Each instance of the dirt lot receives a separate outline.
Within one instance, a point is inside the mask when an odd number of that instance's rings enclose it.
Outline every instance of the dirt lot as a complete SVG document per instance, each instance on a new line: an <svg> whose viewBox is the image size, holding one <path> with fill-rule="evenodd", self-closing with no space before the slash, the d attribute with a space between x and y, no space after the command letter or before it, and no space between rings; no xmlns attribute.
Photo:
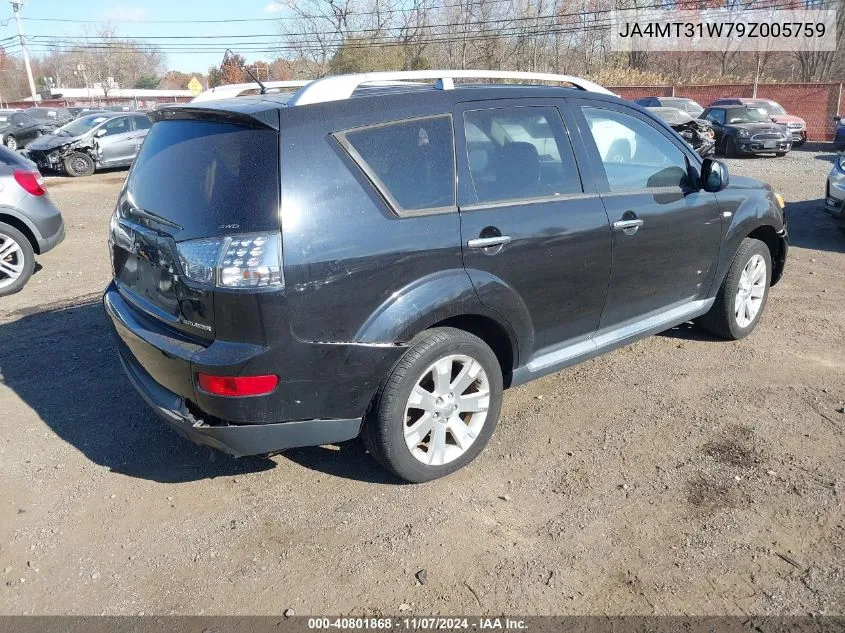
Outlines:
<svg viewBox="0 0 845 633"><path fill-rule="evenodd" d="M829 152L795 151L788 158L730 160L733 172L767 179L787 197L792 246L785 279L774 289L759 329L745 341L726 344L685 326L507 393L499 429L479 461L454 476L422 486L399 485L376 466L357 442L295 451L270 459L232 459L189 444L158 422L123 378L97 297L109 278L106 238L109 213L125 172L111 172L83 180L49 179L49 190L67 218L68 238L58 249L38 259L42 268L23 292L0 302L0 479L0 612L14 614L229 614L313 613L716 614L845 614L845 322L845 240L820 209L823 183L834 156ZM426 569L425 584L414 575Z"/></svg>

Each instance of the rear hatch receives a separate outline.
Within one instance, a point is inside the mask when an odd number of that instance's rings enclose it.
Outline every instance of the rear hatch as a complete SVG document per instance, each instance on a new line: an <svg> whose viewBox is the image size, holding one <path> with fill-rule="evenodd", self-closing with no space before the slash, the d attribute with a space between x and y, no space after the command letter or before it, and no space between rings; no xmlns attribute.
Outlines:
<svg viewBox="0 0 845 633"><path fill-rule="evenodd" d="M128 176L112 220L110 242L114 277L120 293L138 309L193 337L210 340L215 336L214 312L215 274L202 281L204 268L188 270L193 264L186 263L185 253L198 260L224 245L240 248L241 236L259 233L278 233L280 229L279 206L278 129L264 122L222 110L174 109L152 115L158 118L148 134ZM244 241L245 249L254 248Z"/></svg>

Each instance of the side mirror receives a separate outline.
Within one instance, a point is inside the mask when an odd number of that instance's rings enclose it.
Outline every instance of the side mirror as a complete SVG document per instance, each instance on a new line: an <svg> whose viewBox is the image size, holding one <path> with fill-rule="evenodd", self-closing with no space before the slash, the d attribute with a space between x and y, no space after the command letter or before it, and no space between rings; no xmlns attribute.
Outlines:
<svg viewBox="0 0 845 633"><path fill-rule="evenodd" d="M833 120L838 123L839 122L841 122L843 117L837 115L833 117Z"/></svg>
<svg viewBox="0 0 845 633"><path fill-rule="evenodd" d="M705 158L702 165L701 178L704 190L710 192L718 192L726 188L729 182L729 177L728 168L723 162L709 158Z"/></svg>
<svg viewBox="0 0 845 633"><path fill-rule="evenodd" d="M96 131L95 136L98 138L102 137L106 135L107 131L105 128L101 128Z"/></svg>
<svg viewBox="0 0 845 633"><path fill-rule="evenodd" d="M777 123L776 118L774 117L770 117L771 122L776 123Z"/></svg>

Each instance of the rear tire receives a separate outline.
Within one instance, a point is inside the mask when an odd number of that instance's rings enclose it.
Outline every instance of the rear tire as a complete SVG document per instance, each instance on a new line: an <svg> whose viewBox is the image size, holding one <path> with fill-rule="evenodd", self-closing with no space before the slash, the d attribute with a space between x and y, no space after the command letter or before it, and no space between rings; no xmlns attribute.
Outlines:
<svg viewBox="0 0 845 633"><path fill-rule="evenodd" d="M766 244L759 240L747 238L742 241L710 311L697 321L703 328L715 335L730 340L740 340L753 331L762 315L767 301L772 275L772 266L771 255ZM761 263L765 268L760 270Z"/></svg>
<svg viewBox="0 0 845 633"><path fill-rule="evenodd" d="M80 152L74 152L66 157L63 164L66 173L72 177L81 177L93 175L95 168L94 160L87 154Z"/></svg>
<svg viewBox="0 0 845 633"><path fill-rule="evenodd" d="M494 353L480 338L461 330L450 328L436 328L422 333L413 340L411 346L393 368L381 387L365 419L362 434L364 445L381 465L408 482L419 483L442 477L456 471L475 459L486 446L496 426L500 412L503 388L501 368Z"/></svg>
<svg viewBox="0 0 845 633"><path fill-rule="evenodd" d="M5 296L13 294L21 290L27 283L34 271L35 259L33 248L27 237L17 229L5 223L0 223L0 296Z"/></svg>

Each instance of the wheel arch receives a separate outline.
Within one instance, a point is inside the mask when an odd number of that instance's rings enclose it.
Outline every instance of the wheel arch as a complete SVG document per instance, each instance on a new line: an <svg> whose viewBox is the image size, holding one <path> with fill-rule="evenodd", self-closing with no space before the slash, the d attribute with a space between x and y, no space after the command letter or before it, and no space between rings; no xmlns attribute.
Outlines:
<svg viewBox="0 0 845 633"><path fill-rule="evenodd" d="M16 214L10 212L8 209L0 208L0 221L9 225L17 229L26 237L36 254L40 254L40 246L35 229L23 218Z"/></svg>
<svg viewBox="0 0 845 633"><path fill-rule="evenodd" d="M772 225L761 225L751 231L746 237L762 241L768 248L770 253L773 266L772 276L770 285L775 286L782 276L785 265L786 251L786 238L778 234L778 232Z"/></svg>
<svg viewBox="0 0 845 633"><path fill-rule="evenodd" d="M435 327L449 326L467 331L480 337L491 347L502 365L503 374L507 376L520 360L520 335L507 317L481 303L466 271L462 269L453 269L438 272L420 279L395 293L371 315L354 336L354 341L361 343L393 343L406 344L419 334Z"/></svg>
<svg viewBox="0 0 845 633"><path fill-rule="evenodd" d="M444 327L449 327L465 331L478 337L489 346L499 361L502 372L505 387L509 386L509 378L512 370L516 368L516 364L519 357L519 349L518 344L512 331L500 322L490 317L477 314L465 314L444 319L432 325L429 329Z"/></svg>

